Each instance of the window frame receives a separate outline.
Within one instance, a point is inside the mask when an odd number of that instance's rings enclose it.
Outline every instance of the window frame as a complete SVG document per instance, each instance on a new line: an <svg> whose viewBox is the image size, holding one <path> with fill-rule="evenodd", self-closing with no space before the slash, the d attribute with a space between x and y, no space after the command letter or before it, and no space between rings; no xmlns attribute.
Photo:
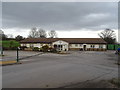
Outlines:
<svg viewBox="0 0 120 90"><path fill-rule="evenodd" d="M104 45L99 45L99 49L100 47L102 50L103 46Z"/></svg>
<svg viewBox="0 0 120 90"><path fill-rule="evenodd" d="M75 47L78 47L78 44L75 44Z"/></svg>

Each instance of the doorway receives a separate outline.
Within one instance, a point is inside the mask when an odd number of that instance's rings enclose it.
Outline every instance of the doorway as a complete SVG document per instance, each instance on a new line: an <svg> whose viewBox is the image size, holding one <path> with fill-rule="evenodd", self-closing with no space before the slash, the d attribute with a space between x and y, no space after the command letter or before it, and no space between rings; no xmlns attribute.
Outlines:
<svg viewBox="0 0 120 90"><path fill-rule="evenodd" d="M54 48L55 49L58 51L62 51L63 49L63 45L56 45L55 43Z"/></svg>
<svg viewBox="0 0 120 90"><path fill-rule="evenodd" d="M62 51L63 46L62 45L58 45L58 50L61 51Z"/></svg>
<svg viewBox="0 0 120 90"><path fill-rule="evenodd" d="M86 51L86 45L83 45L83 50Z"/></svg>

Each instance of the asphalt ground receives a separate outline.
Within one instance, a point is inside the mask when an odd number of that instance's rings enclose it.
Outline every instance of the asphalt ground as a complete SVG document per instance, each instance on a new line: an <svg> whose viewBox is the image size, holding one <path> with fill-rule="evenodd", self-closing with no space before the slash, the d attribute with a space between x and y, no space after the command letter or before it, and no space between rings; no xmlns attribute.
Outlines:
<svg viewBox="0 0 120 90"><path fill-rule="evenodd" d="M16 60L17 58L17 51L4 51L4 56L2 56L2 61L7 61ZM32 56L42 53L43 52L31 51L19 51L18 55L19 53L19 59L22 59Z"/></svg>
<svg viewBox="0 0 120 90"><path fill-rule="evenodd" d="M28 58L22 60L22 64L16 65L4 66L2 67L3 73L2 72L3 77L2 80L3 84L3 88L53 88L64 87L68 87L77 83L83 83L89 81L99 82L101 80L109 80L113 78L118 78L118 65L116 64L118 61L118 55L113 54L116 52L112 51L101 52L89 51L82 52L80 51L71 51L70 54L60 54L46 53L32 57Z"/></svg>

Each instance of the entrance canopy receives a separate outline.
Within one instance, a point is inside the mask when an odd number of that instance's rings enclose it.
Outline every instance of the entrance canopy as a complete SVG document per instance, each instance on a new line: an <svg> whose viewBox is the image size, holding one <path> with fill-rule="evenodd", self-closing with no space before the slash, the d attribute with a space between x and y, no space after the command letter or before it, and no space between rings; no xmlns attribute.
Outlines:
<svg viewBox="0 0 120 90"><path fill-rule="evenodd" d="M68 51L68 44L70 43L60 40L53 42L52 44L56 50L61 51Z"/></svg>

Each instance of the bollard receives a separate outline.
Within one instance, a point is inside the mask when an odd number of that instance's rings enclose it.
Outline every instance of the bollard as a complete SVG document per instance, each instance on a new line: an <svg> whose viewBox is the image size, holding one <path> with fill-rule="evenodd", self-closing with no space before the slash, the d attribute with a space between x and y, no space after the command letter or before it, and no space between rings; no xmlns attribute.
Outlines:
<svg viewBox="0 0 120 90"><path fill-rule="evenodd" d="M17 47L17 62L19 62L19 47Z"/></svg>
<svg viewBox="0 0 120 90"><path fill-rule="evenodd" d="M3 48L1 48L1 55L3 55Z"/></svg>

